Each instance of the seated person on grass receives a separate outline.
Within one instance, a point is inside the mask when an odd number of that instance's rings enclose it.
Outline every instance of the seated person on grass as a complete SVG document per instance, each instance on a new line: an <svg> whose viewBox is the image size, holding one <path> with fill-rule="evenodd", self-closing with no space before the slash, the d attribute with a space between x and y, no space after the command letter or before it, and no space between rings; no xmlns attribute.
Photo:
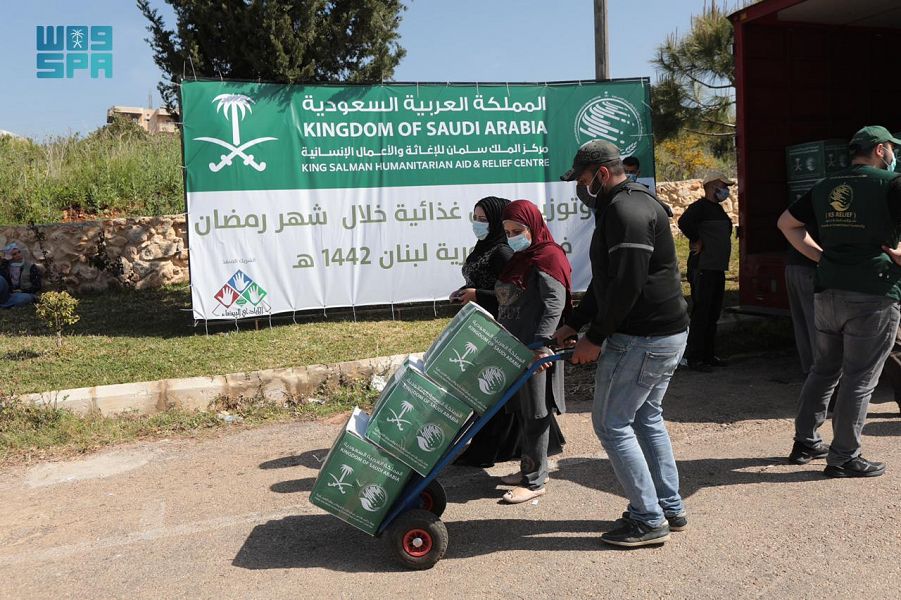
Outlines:
<svg viewBox="0 0 901 600"><path fill-rule="evenodd" d="M38 266L25 259L20 246L15 243L10 243L3 249L4 257L0 262L0 308L11 308L36 302L42 284L41 271Z"/></svg>

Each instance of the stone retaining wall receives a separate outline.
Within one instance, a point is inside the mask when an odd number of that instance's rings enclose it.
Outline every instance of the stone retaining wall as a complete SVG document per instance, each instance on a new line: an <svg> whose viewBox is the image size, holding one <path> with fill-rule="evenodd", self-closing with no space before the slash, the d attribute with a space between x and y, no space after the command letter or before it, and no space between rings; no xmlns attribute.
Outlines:
<svg viewBox="0 0 901 600"><path fill-rule="evenodd" d="M62 286L74 292L100 291L124 282L138 289L157 287L163 285L189 282L186 224L185 215L104 220L100 221L43 225L32 228L24 226L0 226L0 247L12 241L21 242L27 254L43 265L45 256L49 258ZM676 220L689 204L704 195L700 180L658 183L658 193L661 199L672 207ZM738 222L738 202L734 197L722 204L734 223ZM674 233L678 233L674 220L672 224Z"/></svg>

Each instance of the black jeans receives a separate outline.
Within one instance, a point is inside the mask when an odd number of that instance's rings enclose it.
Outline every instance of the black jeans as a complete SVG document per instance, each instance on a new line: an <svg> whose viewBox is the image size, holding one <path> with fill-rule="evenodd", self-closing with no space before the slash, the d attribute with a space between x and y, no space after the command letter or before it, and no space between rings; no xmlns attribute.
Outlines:
<svg viewBox="0 0 901 600"><path fill-rule="evenodd" d="M691 295L693 301L686 355L687 361L694 362L712 361L715 355L714 351L717 323L721 313L724 299L725 283L725 272L716 270L699 270L694 273L691 283Z"/></svg>

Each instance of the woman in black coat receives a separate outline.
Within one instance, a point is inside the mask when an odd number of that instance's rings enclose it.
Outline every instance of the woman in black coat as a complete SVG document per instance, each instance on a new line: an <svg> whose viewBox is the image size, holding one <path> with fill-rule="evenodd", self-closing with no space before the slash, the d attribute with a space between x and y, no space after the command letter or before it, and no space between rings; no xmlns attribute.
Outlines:
<svg viewBox="0 0 901 600"><path fill-rule="evenodd" d="M462 267L465 284L450 295L450 301L457 303L475 302L498 318L498 302L495 290L495 282L514 253L507 243L502 222L503 210L511 201L495 197L485 197L475 204L472 217L473 231L478 241ZM473 439L469 447L461 454L455 463L481 467L490 467L497 463L520 458L520 427L516 415L500 410ZM555 419L551 427L549 455L561 452L564 439Z"/></svg>

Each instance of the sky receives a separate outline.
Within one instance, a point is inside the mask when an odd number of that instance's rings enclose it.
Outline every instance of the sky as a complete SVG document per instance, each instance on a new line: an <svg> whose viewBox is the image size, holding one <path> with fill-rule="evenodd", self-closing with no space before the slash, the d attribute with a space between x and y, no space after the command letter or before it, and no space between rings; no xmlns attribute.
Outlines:
<svg viewBox="0 0 901 600"><path fill-rule="evenodd" d="M0 27L0 70L6 78L6 92L0 95L0 129L39 140L74 133L88 133L105 123L107 109L113 105L142 106L162 104L155 88L161 76L146 40L146 21L132 0L34 0L16 3L14 12L6 9ZM406 55L395 72L395 81L522 82L562 81L594 78L593 0L403 0L407 7L399 31ZM611 78L656 77L651 61L656 49L669 33L688 31L691 16L701 11L705 0L608 0L608 30ZM108 25L113 27L113 77L92 79L85 71L77 71L72 78L38 79L36 75L36 27L40 25ZM172 25L172 10L161 0L151 0L151 5L160 10Z"/></svg>

